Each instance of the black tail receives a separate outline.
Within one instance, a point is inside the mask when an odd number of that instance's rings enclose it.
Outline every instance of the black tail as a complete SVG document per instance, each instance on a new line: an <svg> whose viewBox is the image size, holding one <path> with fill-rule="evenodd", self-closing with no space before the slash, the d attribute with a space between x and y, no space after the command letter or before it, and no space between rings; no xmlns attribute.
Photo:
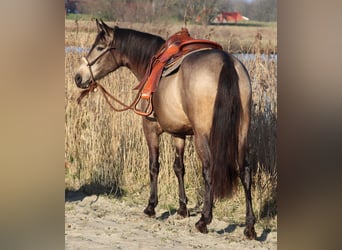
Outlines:
<svg viewBox="0 0 342 250"><path fill-rule="evenodd" d="M232 60L229 56L222 68L220 75L216 98L214 106L214 112L212 125L209 142L211 153L212 186L214 197L219 199L230 196L236 188L239 174L238 173L238 135L240 119L241 102L238 82L239 78L236 71Z"/></svg>

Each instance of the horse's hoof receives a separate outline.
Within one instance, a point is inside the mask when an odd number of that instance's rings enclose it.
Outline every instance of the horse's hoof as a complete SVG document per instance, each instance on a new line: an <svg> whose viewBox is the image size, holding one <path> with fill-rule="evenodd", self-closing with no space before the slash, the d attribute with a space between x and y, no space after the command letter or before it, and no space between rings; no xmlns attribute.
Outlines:
<svg viewBox="0 0 342 250"><path fill-rule="evenodd" d="M156 214L154 208L153 208L149 206L144 209L144 213L150 217L154 217Z"/></svg>
<svg viewBox="0 0 342 250"><path fill-rule="evenodd" d="M206 234L208 233L208 230L206 224L202 221L201 220L199 221L195 224L196 227L201 233Z"/></svg>
<svg viewBox="0 0 342 250"><path fill-rule="evenodd" d="M255 231L254 227L250 228L245 228L244 233L244 235L248 238L246 239L252 240L256 239L257 236Z"/></svg>
<svg viewBox="0 0 342 250"><path fill-rule="evenodd" d="M189 210L185 208L186 209L182 208L180 208L177 210L177 214L178 214L184 218L191 216L190 215L190 214Z"/></svg>

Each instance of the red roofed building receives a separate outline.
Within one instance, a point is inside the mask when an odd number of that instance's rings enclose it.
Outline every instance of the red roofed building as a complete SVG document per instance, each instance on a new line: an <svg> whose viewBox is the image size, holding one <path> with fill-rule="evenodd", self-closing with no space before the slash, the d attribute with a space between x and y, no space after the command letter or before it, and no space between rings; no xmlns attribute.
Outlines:
<svg viewBox="0 0 342 250"><path fill-rule="evenodd" d="M210 19L210 22L216 24L221 24L226 23L233 22L237 23L239 21L248 20L250 19L246 17L241 15L239 12L226 12L222 11L214 17Z"/></svg>

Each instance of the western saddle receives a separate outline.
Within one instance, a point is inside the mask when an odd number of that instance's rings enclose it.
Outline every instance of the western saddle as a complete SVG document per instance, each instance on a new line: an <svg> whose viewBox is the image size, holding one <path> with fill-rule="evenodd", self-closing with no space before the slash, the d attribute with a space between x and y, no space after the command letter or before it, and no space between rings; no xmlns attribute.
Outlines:
<svg viewBox="0 0 342 250"><path fill-rule="evenodd" d="M207 40L200 39L196 39L192 38L186 28L182 28L181 30L170 37L163 45L156 54L151 59L145 74L143 78L140 82L134 89L142 89L141 99L145 99L150 100L152 94L156 89L159 81L162 75L165 76L163 73L164 69L171 68L171 70L168 70L169 73L173 71L178 68L185 56L191 53L199 50L216 49L222 50L222 46L215 42Z"/></svg>

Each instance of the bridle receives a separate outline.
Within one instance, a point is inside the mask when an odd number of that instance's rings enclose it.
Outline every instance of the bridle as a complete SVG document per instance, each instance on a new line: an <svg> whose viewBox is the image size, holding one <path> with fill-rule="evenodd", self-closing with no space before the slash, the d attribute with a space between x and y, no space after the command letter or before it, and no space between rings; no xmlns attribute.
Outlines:
<svg viewBox="0 0 342 250"><path fill-rule="evenodd" d="M85 64L88 68L91 76L91 82L88 89L82 91L80 95L77 99L78 104L80 104L81 100L91 92L97 92L97 88L100 89L105 99L108 104L113 110L117 112L121 112L126 111L130 109L134 111L137 115L148 116L152 113L153 108L152 107L152 96L148 100L147 108L144 111L137 108L138 103L141 99L141 95L143 86L139 86L137 95L133 101L130 105L126 105L121 101L108 92L102 85L95 80L91 67L93 65L103 56L108 52L111 52L111 50L115 50L117 48L114 46L114 37L109 47L105 48L96 58L89 62L85 56L81 58ZM116 102L125 108L119 109L114 107L110 101L109 98ZM117 63L117 61L112 53L111 54L114 62Z"/></svg>

